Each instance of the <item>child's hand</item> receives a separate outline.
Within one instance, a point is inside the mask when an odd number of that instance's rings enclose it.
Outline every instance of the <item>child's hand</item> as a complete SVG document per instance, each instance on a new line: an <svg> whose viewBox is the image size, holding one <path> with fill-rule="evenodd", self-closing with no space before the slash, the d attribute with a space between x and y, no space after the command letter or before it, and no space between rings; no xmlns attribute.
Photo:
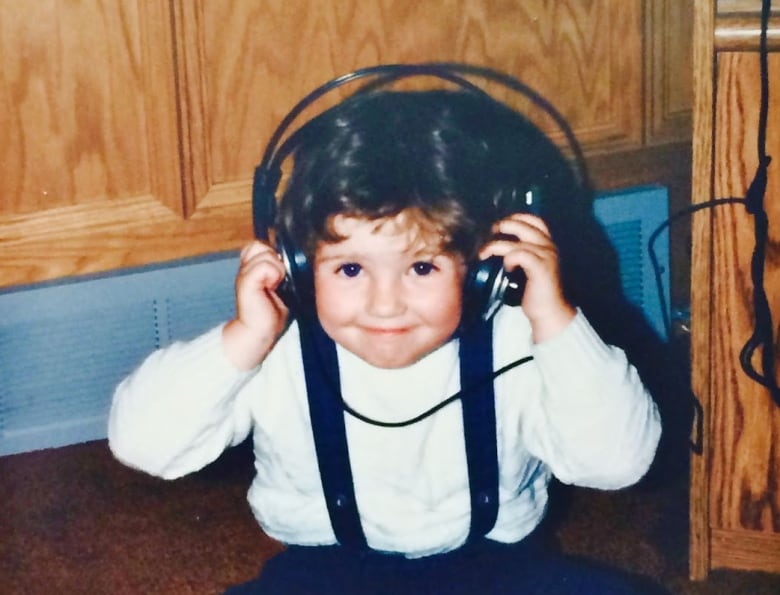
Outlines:
<svg viewBox="0 0 780 595"><path fill-rule="evenodd" d="M256 240L242 249L240 257L240 266L235 283L236 305L236 316L223 329L223 346L228 357L239 369L250 369L261 363L285 327L288 311L275 291L285 277L285 268L276 251L267 244Z"/></svg>
<svg viewBox="0 0 780 595"><path fill-rule="evenodd" d="M512 215L496 223L492 231L499 236L484 246L479 255L482 259L495 255L503 257L504 267L508 272L521 266L527 278L527 282L521 305L532 326L534 341L540 342L553 336L562 330L576 314L574 307L566 301L561 284L557 248L545 223L537 216L522 213Z"/></svg>

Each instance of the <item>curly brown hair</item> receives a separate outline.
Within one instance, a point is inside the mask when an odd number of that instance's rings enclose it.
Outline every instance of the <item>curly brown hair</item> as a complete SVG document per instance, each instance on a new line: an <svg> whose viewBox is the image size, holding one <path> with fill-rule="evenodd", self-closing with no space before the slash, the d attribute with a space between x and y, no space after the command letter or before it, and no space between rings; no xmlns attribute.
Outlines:
<svg viewBox="0 0 780 595"><path fill-rule="evenodd" d="M521 201L527 189L570 171L558 149L543 133L518 112L484 94L449 90L415 91L382 90L356 94L308 122L296 133L293 169L280 202L277 229L311 259L319 242L339 240L330 223L334 215L341 214L375 220L393 217L410 209L436 228L445 250L462 256L465 261L471 261L488 238L493 223L502 217L522 209ZM574 185L571 177L556 183Z"/></svg>

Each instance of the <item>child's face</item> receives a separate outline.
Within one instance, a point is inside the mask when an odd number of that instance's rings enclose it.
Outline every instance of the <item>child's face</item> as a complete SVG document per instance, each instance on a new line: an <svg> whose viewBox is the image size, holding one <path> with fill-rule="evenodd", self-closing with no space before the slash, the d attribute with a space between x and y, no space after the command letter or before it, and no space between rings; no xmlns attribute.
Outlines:
<svg viewBox="0 0 780 595"><path fill-rule="evenodd" d="M331 243L321 242L317 248L314 260L314 279L317 314L324 330L336 342L370 364L383 368L398 368L410 365L449 340L459 325L462 305L462 287L466 268L460 256L442 252L440 237L435 233L411 222L407 212L382 221L337 215L332 221L334 230L343 240Z"/></svg>

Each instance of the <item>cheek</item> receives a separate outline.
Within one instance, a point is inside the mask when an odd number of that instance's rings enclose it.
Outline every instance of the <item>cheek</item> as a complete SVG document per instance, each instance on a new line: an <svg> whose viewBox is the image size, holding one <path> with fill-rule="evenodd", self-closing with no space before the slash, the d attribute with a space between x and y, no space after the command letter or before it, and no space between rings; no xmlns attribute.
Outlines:
<svg viewBox="0 0 780 595"><path fill-rule="evenodd" d="M442 312L442 318L450 321L451 331L454 331L455 329L460 323L463 308L462 289L459 287L452 292L451 300L444 304L444 307L441 308Z"/></svg>
<svg viewBox="0 0 780 595"><path fill-rule="evenodd" d="M460 322L463 304L462 282L457 278L437 288L425 297L423 307L426 313L426 318L433 324L441 328L443 333L447 333L455 330Z"/></svg>
<svg viewBox="0 0 780 595"><path fill-rule="evenodd" d="M339 292L333 283L329 283L321 278L315 278L315 292L316 310L318 317L325 326L331 321L338 321L344 317L347 309L347 304L346 297L343 292Z"/></svg>
<svg viewBox="0 0 780 595"><path fill-rule="evenodd" d="M359 291L349 289L338 279L326 275L322 277L315 277L315 302L317 318L324 329L331 334L341 327L351 326L362 309Z"/></svg>

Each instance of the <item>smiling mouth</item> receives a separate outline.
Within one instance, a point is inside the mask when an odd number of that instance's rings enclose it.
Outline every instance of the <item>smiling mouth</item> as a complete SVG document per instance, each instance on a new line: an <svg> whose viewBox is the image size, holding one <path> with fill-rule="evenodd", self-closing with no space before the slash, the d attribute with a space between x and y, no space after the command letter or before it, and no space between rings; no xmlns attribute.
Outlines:
<svg viewBox="0 0 780 595"><path fill-rule="evenodd" d="M408 332L409 329L405 327L386 328L376 327L364 327L364 330L369 334L379 336L398 336Z"/></svg>

